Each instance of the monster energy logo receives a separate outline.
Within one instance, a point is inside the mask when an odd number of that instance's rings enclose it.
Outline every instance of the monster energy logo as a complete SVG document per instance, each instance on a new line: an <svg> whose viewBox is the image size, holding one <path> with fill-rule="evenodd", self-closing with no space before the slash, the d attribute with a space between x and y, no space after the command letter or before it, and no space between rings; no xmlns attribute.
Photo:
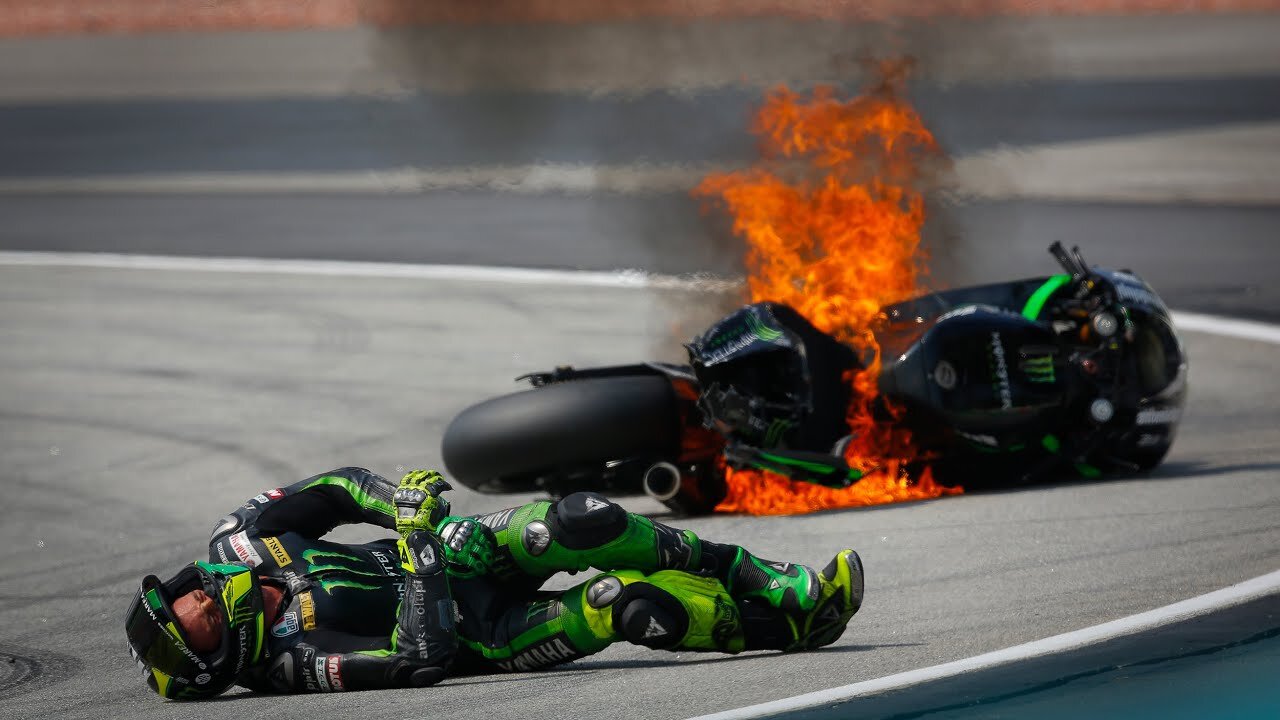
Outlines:
<svg viewBox="0 0 1280 720"><path fill-rule="evenodd" d="M783 337L784 332L768 326L754 310L744 310L743 325L739 325L729 330L723 331L718 335L707 340L706 345L708 349L716 349L733 341L735 349L739 349L757 340L772 343Z"/></svg>
<svg viewBox="0 0 1280 720"><path fill-rule="evenodd" d="M237 603L230 619L230 625L237 625L250 622L256 619L256 614L248 602Z"/></svg>
<svg viewBox="0 0 1280 720"><path fill-rule="evenodd" d="M760 339L767 342L772 342L780 338L783 334L781 331L767 327L761 319L755 313L747 314L746 321L753 334Z"/></svg>
<svg viewBox="0 0 1280 720"><path fill-rule="evenodd" d="M1039 383L1055 383L1055 373L1052 355L1026 359L1021 365L1030 382Z"/></svg>
<svg viewBox="0 0 1280 720"><path fill-rule="evenodd" d="M364 590L377 590L382 585L366 583L343 575L379 578L386 576L380 571L371 570L360 558L340 552L310 549L302 552L302 558L307 564L307 575L315 578L322 589L329 595L336 588L348 588Z"/></svg>
<svg viewBox="0 0 1280 720"><path fill-rule="evenodd" d="M781 437L793 424L791 421L784 419L774 419L766 432L764 443L763 447L770 448L776 447L779 444Z"/></svg>
<svg viewBox="0 0 1280 720"><path fill-rule="evenodd" d="M993 378L993 388L1001 404L1002 409L1010 409L1012 405L1012 393L1005 353L999 332L993 331L991 335L990 361Z"/></svg>

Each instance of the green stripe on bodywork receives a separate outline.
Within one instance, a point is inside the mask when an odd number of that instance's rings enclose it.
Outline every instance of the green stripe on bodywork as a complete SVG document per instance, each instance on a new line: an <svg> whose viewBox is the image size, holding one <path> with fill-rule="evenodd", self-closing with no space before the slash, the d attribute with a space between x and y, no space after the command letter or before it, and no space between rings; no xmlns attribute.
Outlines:
<svg viewBox="0 0 1280 720"><path fill-rule="evenodd" d="M1087 463L1076 463L1075 468L1078 473L1083 476L1091 479L1100 477L1102 473L1100 469Z"/></svg>
<svg viewBox="0 0 1280 720"><path fill-rule="evenodd" d="M791 478L798 480L836 489L843 488L863 478L866 473L855 468L851 468L842 476L836 473L837 468L831 465L774 455L769 453L759 452L755 460L750 461L751 465L757 469L763 470L785 476L789 476L787 468L798 468L819 475L832 476L828 478ZM843 476L844 480L835 479Z"/></svg>
<svg viewBox="0 0 1280 720"><path fill-rule="evenodd" d="M308 489L322 485L329 485L343 488L361 507L381 513L390 517L395 517L395 512L390 503L371 496L352 481L346 478L335 476L322 476L309 484L303 489Z"/></svg>
<svg viewBox="0 0 1280 720"><path fill-rule="evenodd" d="M1058 290L1071 281L1071 275L1059 274L1049 278L1033 293L1024 306L1021 315L1030 320L1037 320L1049 298Z"/></svg>
<svg viewBox="0 0 1280 720"><path fill-rule="evenodd" d="M775 455L768 453L762 452L758 455L767 460L782 465L797 467L823 474L830 474L835 471L834 467L829 465Z"/></svg>

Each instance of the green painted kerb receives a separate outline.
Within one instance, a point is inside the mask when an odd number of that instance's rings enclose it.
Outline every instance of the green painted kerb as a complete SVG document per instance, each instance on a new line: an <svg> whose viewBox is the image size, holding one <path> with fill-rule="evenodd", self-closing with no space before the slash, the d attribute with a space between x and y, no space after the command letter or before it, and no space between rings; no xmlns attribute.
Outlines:
<svg viewBox="0 0 1280 720"><path fill-rule="evenodd" d="M1024 306L1021 315L1030 320L1036 320L1051 296L1062 287L1070 282L1072 276L1064 274L1060 274L1048 278L1032 295Z"/></svg>

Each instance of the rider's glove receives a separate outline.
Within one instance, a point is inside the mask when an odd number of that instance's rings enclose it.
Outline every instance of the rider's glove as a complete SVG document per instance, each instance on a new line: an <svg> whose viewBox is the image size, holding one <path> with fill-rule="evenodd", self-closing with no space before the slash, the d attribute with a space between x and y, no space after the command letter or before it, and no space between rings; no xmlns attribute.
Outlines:
<svg viewBox="0 0 1280 720"><path fill-rule="evenodd" d="M393 503L396 509L395 525L398 532L404 537L416 530L425 530L434 532L450 511L450 503L440 494L452 488L439 472L430 470L414 470L403 476L398 487L393 496Z"/></svg>
<svg viewBox="0 0 1280 720"><path fill-rule="evenodd" d="M442 520L439 531L446 563L451 574L456 577L467 578L487 574L496 562L496 541L492 532L488 527L472 518L462 517L447 517Z"/></svg>

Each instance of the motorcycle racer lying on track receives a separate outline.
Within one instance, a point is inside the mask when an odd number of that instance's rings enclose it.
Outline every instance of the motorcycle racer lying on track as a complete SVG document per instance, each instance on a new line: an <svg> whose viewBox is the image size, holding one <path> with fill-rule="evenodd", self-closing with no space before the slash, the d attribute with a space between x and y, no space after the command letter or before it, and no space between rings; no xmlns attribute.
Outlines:
<svg viewBox="0 0 1280 720"><path fill-rule="evenodd" d="M452 516L442 492L450 487L436 471L413 471L396 484L363 468L343 468L256 496L216 524L210 543L210 562L195 562L166 582L146 576L125 618L130 650L152 689L168 699L196 699L216 696L235 683L262 692L321 692L432 685L450 674L533 670L591 655L620 640L656 649L726 652L815 649L836 641L862 603L863 577L860 559L853 550L842 550L821 573L802 565L761 560L737 545L711 542L630 512L594 493L575 493L555 502L537 502L477 517ZM364 522L399 531L400 539L343 545L320 539L337 525ZM546 580L560 571L577 572L592 567L604 572L565 591L540 590Z"/></svg>

